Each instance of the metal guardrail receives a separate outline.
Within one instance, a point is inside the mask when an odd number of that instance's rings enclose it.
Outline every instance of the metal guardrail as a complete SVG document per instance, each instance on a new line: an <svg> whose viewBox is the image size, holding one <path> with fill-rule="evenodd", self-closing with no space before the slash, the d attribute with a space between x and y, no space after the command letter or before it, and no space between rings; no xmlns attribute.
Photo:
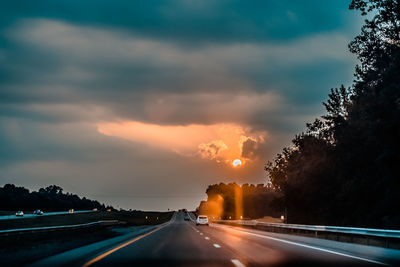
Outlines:
<svg viewBox="0 0 400 267"><path fill-rule="evenodd" d="M231 222L243 225L255 226L256 225L261 225L280 228L303 230L323 232L327 232L342 233L351 234L366 235L384 237L400 238L400 230L392 230L380 229L366 228L346 227L330 226L308 225L293 224L273 223L262 222L255 220L217 220L214 222Z"/></svg>
<svg viewBox="0 0 400 267"><path fill-rule="evenodd" d="M45 212L45 213L41 215L37 215L32 212L33 213L24 213L24 215L22 216L16 216L15 213L10 214L6 215L0 215L0 220L6 220L23 219L34 218L47 216L62 215L66 215L82 213L92 213L97 211L89 210L76 210L72 213L71 213L68 211L49 212Z"/></svg>
<svg viewBox="0 0 400 267"><path fill-rule="evenodd" d="M120 222L117 220L101 220L103 221L99 221L93 222L80 224L68 225L55 226L39 227L30 228L10 229L0 230L0 235L4 235L16 233L38 232L43 231L64 230L70 229L83 228L98 225L104 226L117 224Z"/></svg>
<svg viewBox="0 0 400 267"><path fill-rule="evenodd" d="M215 220L212 222L224 224L247 227L266 231L290 233L294 234L299 233L312 234L314 237L330 239L354 243L360 243L370 245L399 248L400 246L400 230L375 229L371 228L342 227L332 226L306 225L294 224L272 223L262 222L255 220Z"/></svg>

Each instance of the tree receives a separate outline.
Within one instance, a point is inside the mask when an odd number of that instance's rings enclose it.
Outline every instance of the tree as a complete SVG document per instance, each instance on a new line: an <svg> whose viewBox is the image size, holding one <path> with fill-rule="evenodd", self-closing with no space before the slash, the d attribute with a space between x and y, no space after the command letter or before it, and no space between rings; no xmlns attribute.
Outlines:
<svg viewBox="0 0 400 267"><path fill-rule="evenodd" d="M288 207L289 222L314 223L379 227L400 227L400 184L398 180L400 173L398 166L400 149L400 0L352 0L349 9L360 10L363 16L367 17L359 35L349 44L349 49L360 59L360 64L356 66L354 83L349 89L342 86L337 89L332 89L327 100L324 104L327 114L307 125L307 130L294 138L292 147L284 149L272 162L268 162L265 167L274 188L282 194L281 202Z"/></svg>
<svg viewBox="0 0 400 267"><path fill-rule="evenodd" d="M400 43L400 2L397 0L353 0L350 5L350 9L360 10L364 17L372 13L374 16L370 19L366 19L360 33L349 45L350 51L355 54L360 61L360 65L357 65L355 75L357 79L355 88L358 95L364 95L361 93L373 87L385 77L390 68L398 68L398 64L392 59L398 59Z"/></svg>
<svg viewBox="0 0 400 267"><path fill-rule="evenodd" d="M51 185L47 187L43 189L44 188L39 189L39 192L43 193L52 194L62 194L63 189L60 187L56 185Z"/></svg>
<svg viewBox="0 0 400 267"><path fill-rule="evenodd" d="M0 187L0 210L6 210L11 211L22 210L26 211L38 209L46 211L63 211L73 208L75 209L86 210L97 208L99 210L106 210L105 204L101 204L97 201L90 200L84 197L82 198L76 195L68 193L63 193L63 189L56 185L52 185L45 188L41 188L38 192L31 192L27 189L23 187L17 187L11 184L7 184L3 187ZM112 209L112 207L106 207Z"/></svg>
<svg viewBox="0 0 400 267"><path fill-rule="evenodd" d="M202 201L199 206L199 212L213 216L225 218L225 219L232 218L240 218L240 216L247 218L260 218L267 215L277 217L281 215L281 210L275 208L274 201L280 194L276 192L270 187L263 184L253 185L245 184L240 186L235 183L224 184L224 183L209 185L206 191L208 197L206 201ZM239 204L240 209L237 208Z"/></svg>

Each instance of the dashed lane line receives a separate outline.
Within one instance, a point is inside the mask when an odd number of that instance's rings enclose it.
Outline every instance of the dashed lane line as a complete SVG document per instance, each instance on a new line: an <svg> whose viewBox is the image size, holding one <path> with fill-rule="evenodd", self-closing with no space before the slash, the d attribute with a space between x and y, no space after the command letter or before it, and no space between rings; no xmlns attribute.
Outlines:
<svg viewBox="0 0 400 267"><path fill-rule="evenodd" d="M245 265L238 260L236 259L232 259L231 262L237 267L247 267Z"/></svg>

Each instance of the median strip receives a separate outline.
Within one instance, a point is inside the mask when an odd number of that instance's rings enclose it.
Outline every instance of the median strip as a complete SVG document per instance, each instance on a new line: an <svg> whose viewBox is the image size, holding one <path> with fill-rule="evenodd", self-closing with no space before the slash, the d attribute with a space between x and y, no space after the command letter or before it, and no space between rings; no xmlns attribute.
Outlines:
<svg viewBox="0 0 400 267"><path fill-rule="evenodd" d="M122 244L112 249L107 251L91 260L82 265L82 267L87 267L97 262L120 249L125 247L137 241L154 233L162 229L167 226L172 222L175 221L175 216L176 218L175 214L172 219L168 222L151 231L147 233L137 237Z"/></svg>
<svg viewBox="0 0 400 267"><path fill-rule="evenodd" d="M78 228L91 226L96 225L107 225L118 224L118 220L102 220L104 221L99 221L87 223L70 225L51 226L45 227L26 228L16 229L12 229L0 230L0 235L3 234L24 232L45 231L57 230L61 229L65 229Z"/></svg>

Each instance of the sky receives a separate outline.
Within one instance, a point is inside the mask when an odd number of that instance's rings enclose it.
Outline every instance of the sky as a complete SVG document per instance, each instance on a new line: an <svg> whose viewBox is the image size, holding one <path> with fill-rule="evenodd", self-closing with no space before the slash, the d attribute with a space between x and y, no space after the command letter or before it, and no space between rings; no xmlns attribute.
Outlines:
<svg viewBox="0 0 400 267"><path fill-rule="evenodd" d="M324 113L323 104L331 88L351 85L356 59L348 52L347 45L359 31L362 21L356 12L348 10L349 0L321 1L273 0L263 1L210 0L86 1L7 1L0 10L0 186L11 183L34 190L53 184L61 186L64 190L125 209L161 210L185 208L194 209L206 196L205 191L208 185L221 182L252 183L267 183L264 164L292 142L293 136L305 130L305 124ZM233 167L234 159L241 159L242 165Z"/></svg>

